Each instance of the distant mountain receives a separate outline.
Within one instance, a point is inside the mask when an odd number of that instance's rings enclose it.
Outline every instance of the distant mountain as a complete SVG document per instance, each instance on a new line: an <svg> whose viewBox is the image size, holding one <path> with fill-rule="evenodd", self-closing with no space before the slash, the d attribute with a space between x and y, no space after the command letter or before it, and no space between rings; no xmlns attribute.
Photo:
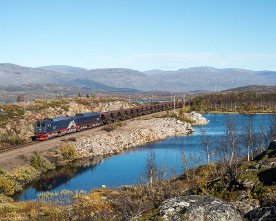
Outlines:
<svg viewBox="0 0 276 221"><path fill-rule="evenodd" d="M19 86L24 85L25 89L27 87L25 85L35 85L35 89L40 85L50 84L67 86L74 87L84 88L96 91L117 92L124 92L128 91L132 92L139 91L136 89L128 88L126 87L122 88L118 88L106 85L98 82L91 79L90 75L86 69L78 68L67 66L50 66L38 68L34 68L24 67L12 64L0 64L0 85L7 86ZM33 88L32 86L28 88ZM83 74L80 73L87 73Z"/></svg>
<svg viewBox="0 0 276 221"><path fill-rule="evenodd" d="M76 79L72 81L64 81L62 84L66 86L74 87L78 87L88 89L92 89L96 91L114 92L137 92L140 90L129 88L121 88L111 87L100 83L92 80L86 79Z"/></svg>
<svg viewBox="0 0 276 221"><path fill-rule="evenodd" d="M39 67L39 69L41 69L50 71L59 72L57 73L72 74L81 73L88 70L83 68L77 67L75 67L63 65L50 65L52 66L47 66Z"/></svg>
<svg viewBox="0 0 276 221"><path fill-rule="evenodd" d="M181 69L175 71L153 70L142 72L136 70L121 68L86 69L77 67L58 65L35 68L31 68L23 67L11 64L0 64L0 76L1 80L0 84L9 84L14 85L47 83L52 84L58 84L73 87L82 87L96 90L111 91L133 91L137 90L148 91L172 91L176 92L195 91L221 91L231 88L242 87L248 85L276 85L276 72L272 71L255 71L231 68L223 69L219 69L211 67L196 67Z"/></svg>
<svg viewBox="0 0 276 221"><path fill-rule="evenodd" d="M147 75L151 75L160 74L160 73L165 71L159 69L155 69L153 70L144 71L143 73Z"/></svg>
<svg viewBox="0 0 276 221"><path fill-rule="evenodd" d="M160 79L163 79L160 84L160 88L166 88L169 90L178 91L211 90L217 90L215 91L231 88L242 86L251 85L271 85L276 84L276 72L270 71L259 71L259 72L247 70L231 68L225 69L218 69L211 67L192 67L194 68L181 69L174 71L161 71L158 73L155 69L154 74L150 75L151 80L156 81L160 81Z"/></svg>
<svg viewBox="0 0 276 221"><path fill-rule="evenodd" d="M3 63L5 64L0 64L0 84L3 85L21 85L26 84L47 83L55 83L58 79L58 74L54 72L49 71L40 69L25 67L12 64L11 64ZM61 76L62 78L66 76Z"/></svg>

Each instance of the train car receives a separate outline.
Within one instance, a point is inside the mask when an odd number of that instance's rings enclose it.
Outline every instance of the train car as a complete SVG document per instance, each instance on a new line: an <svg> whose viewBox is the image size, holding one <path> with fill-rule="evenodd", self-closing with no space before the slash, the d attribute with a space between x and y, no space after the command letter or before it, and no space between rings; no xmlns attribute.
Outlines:
<svg viewBox="0 0 276 221"><path fill-rule="evenodd" d="M77 121L77 126L76 124L77 131L78 131L89 128L101 125L102 121L101 120L101 114L97 112L90 112L86 113L80 113L76 115Z"/></svg>
<svg viewBox="0 0 276 221"><path fill-rule="evenodd" d="M92 113L82 113L78 114L75 116L66 117L50 118L45 118L44 120L40 120L36 122L35 127L35 134L32 138L35 140L42 140L58 136L61 136L70 133L78 131L96 126L98 126L102 123L101 120L100 113L96 113L90 112Z"/></svg>
<svg viewBox="0 0 276 221"><path fill-rule="evenodd" d="M75 116L73 117L68 117L48 118L43 119L45 120L40 120L36 122L35 127L35 134L33 138L34 139L38 140L42 140L57 136L60 136L65 134L69 132L73 132L76 131L77 121L77 117Z"/></svg>
<svg viewBox="0 0 276 221"><path fill-rule="evenodd" d="M101 115L101 119L103 124L107 124L113 122L115 122L117 119L117 111L109 111L105 112L102 112Z"/></svg>

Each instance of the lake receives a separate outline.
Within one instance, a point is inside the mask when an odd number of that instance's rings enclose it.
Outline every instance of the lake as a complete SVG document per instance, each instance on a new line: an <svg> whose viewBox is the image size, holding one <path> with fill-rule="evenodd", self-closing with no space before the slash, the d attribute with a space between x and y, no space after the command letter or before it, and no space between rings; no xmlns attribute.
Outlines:
<svg viewBox="0 0 276 221"><path fill-rule="evenodd" d="M122 154L112 156L106 159L95 159L83 162L77 162L70 166L63 167L47 173L40 179L34 182L21 193L15 197L19 200L35 200L38 194L45 191L57 192L65 189L73 191L82 190L89 191L95 188L98 188L105 184L108 187L117 187L123 185L134 185L140 183L146 179L146 171L147 163L151 158L159 168L164 168L161 170L166 171L164 178L169 178L173 176L179 175L184 172L183 164L181 160L181 154L185 154L189 167L193 167L198 165L205 164L207 160L202 138L202 130L199 128L204 128L208 138L210 151L214 153L212 157L214 160L218 160L218 156L215 152L222 139L221 137L225 134L225 124L230 121L236 122L238 138L243 139L245 128L249 120L252 120L258 142L262 142L258 133L262 124L268 134L270 120L276 115L266 114L247 115L237 114L205 114L204 116L209 120L209 124L204 126L194 126L195 131L192 135L171 137L160 141L133 148Z"/></svg>

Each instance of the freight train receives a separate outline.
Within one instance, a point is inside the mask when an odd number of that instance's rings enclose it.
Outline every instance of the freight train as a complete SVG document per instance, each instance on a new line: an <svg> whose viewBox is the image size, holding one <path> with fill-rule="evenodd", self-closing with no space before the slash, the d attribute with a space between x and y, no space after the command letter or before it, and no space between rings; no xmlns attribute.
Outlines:
<svg viewBox="0 0 276 221"><path fill-rule="evenodd" d="M126 120L132 118L161 111L168 110L175 108L180 108L184 106L184 102L165 102L163 103L159 103L139 106L131 108L104 112L99 113L99 112L80 113L73 116L53 118L47 118L40 120L35 123L35 132L32 138L34 140L40 140L40 141L51 138L64 135L70 133L76 132L98 126L108 124L113 122Z"/></svg>

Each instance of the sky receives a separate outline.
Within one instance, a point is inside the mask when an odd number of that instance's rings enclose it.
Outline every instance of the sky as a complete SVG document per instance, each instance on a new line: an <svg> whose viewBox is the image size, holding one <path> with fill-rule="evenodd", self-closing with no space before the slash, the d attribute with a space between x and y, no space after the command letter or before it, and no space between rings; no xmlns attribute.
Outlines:
<svg viewBox="0 0 276 221"><path fill-rule="evenodd" d="M90 69L115 67L130 68L143 71L153 69L174 70L196 66L212 66L218 68L227 68L231 67L255 70L276 70L276 0L271 0L0 0L0 63L12 63L24 66L34 67L50 65L66 65L82 67Z"/></svg>

